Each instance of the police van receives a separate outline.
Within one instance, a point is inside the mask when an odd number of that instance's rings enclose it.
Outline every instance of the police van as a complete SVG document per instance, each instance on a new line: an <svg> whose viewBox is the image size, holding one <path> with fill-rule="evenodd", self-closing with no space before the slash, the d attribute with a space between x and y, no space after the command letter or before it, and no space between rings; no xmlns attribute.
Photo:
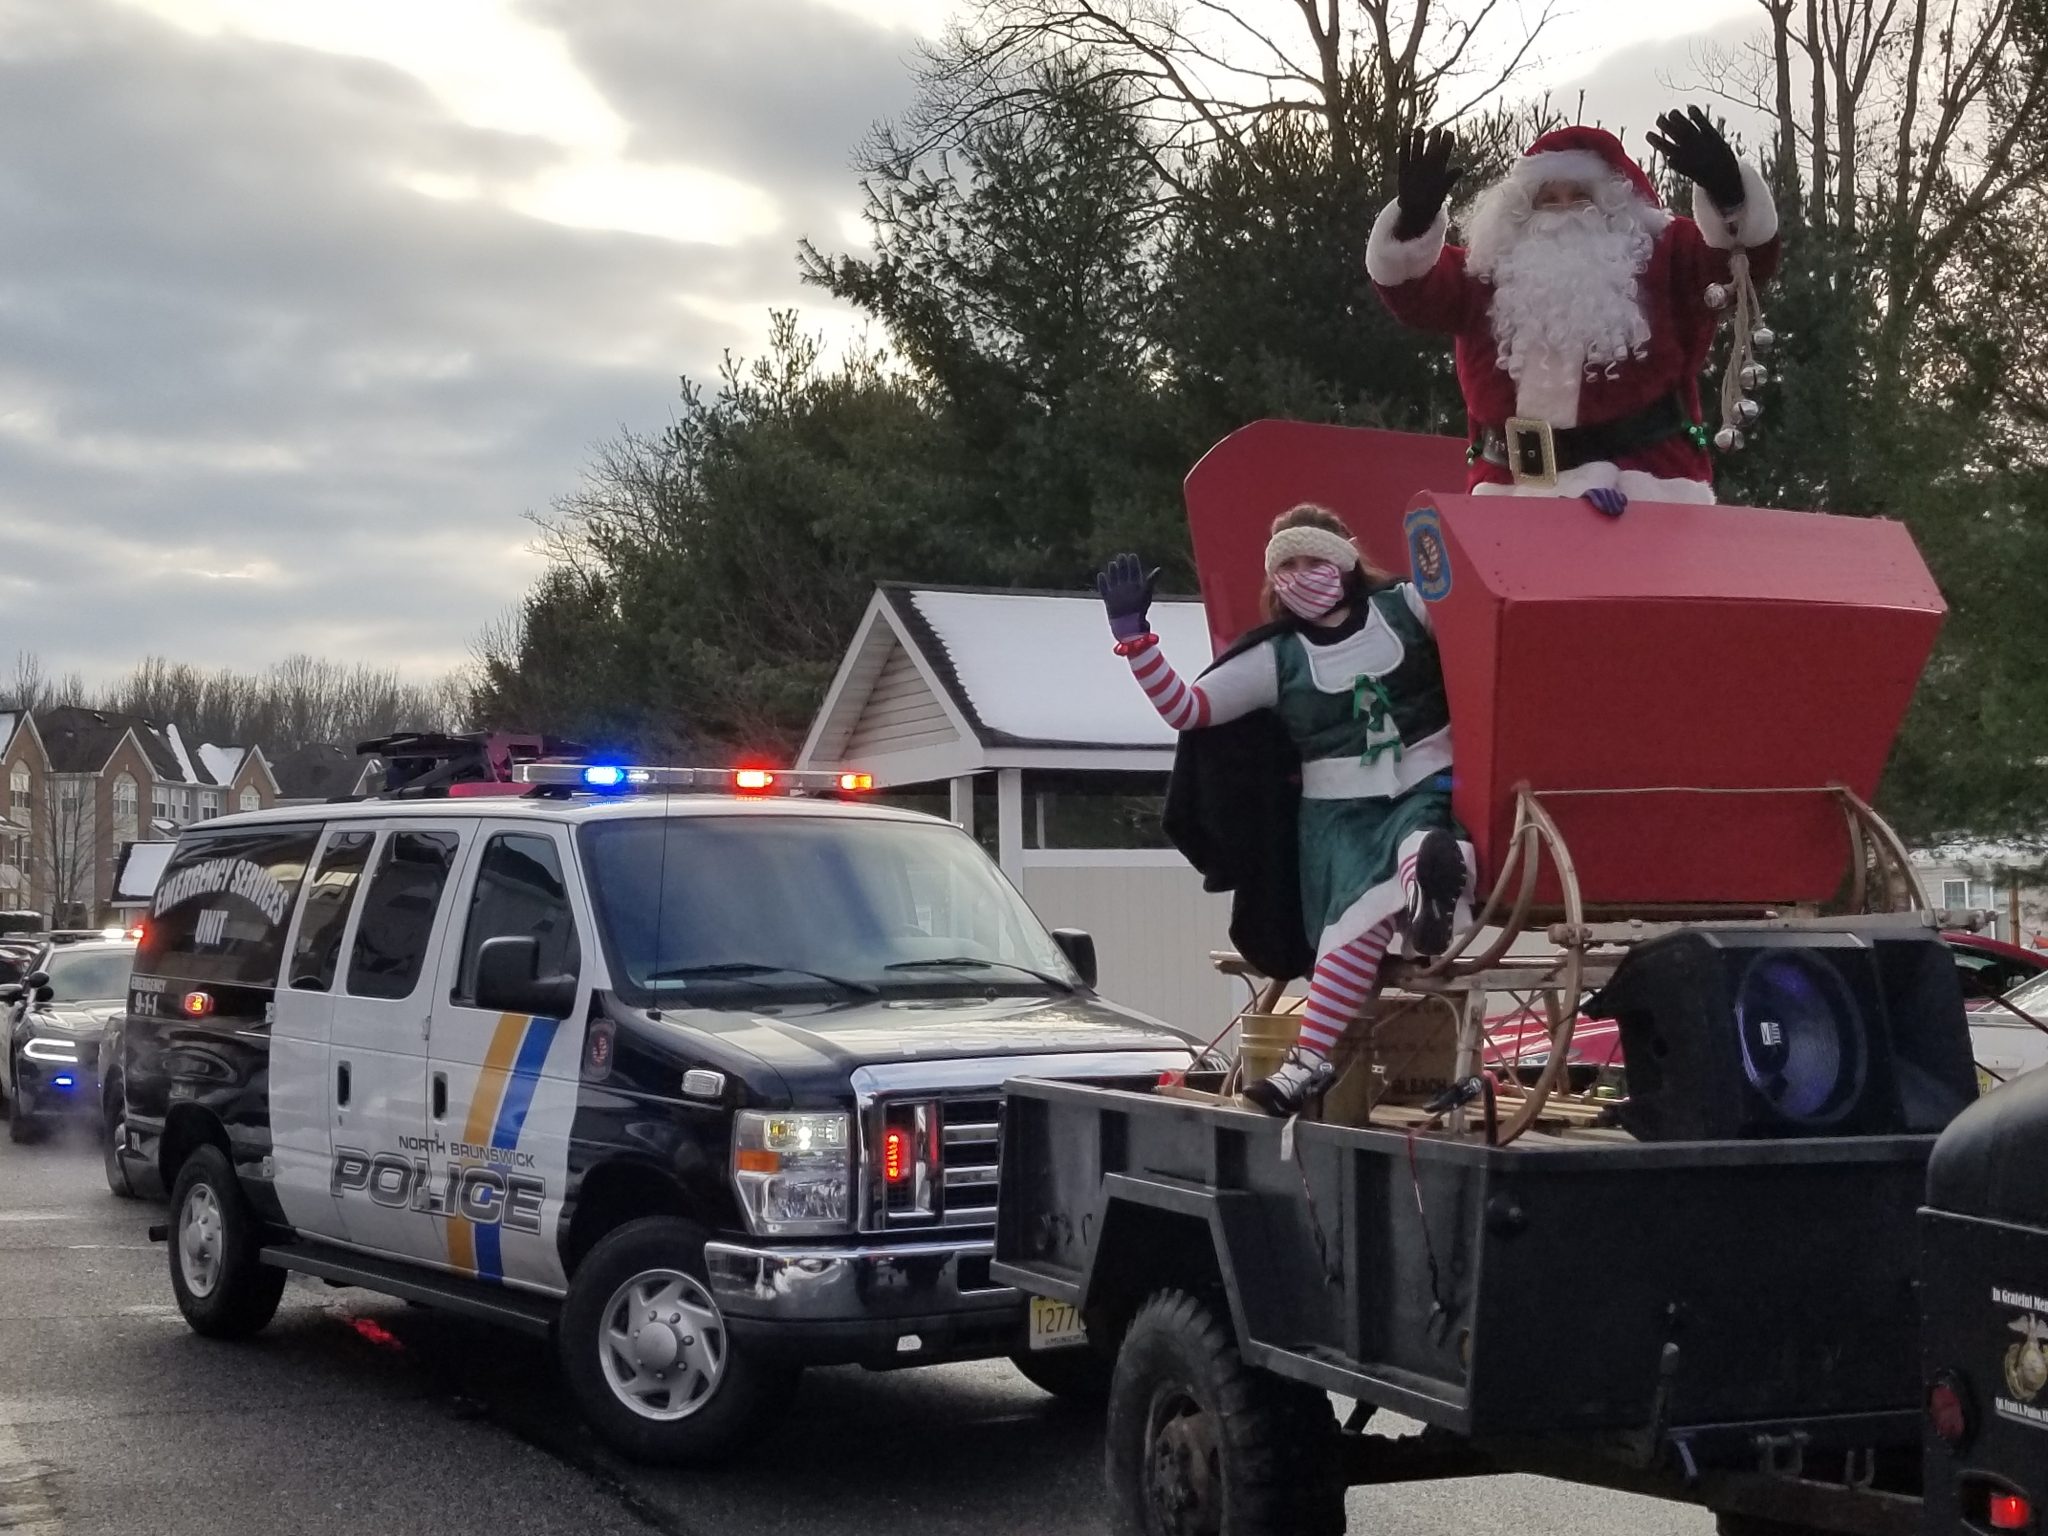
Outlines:
<svg viewBox="0 0 2048 1536"><path fill-rule="evenodd" d="M1088 936L1048 932L967 834L933 817L801 791L858 791L861 778L502 760L476 781L412 782L389 797L227 816L186 829L158 885L136 958L122 1034L119 1160L170 1190L170 1278L181 1313L201 1335L244 1337L270 1321L289 1271L459 1311L553 1338L571 1395L595 1430L624 1452L649 1459L717 1459L783 1406L806 1364L894 1366L1007 1355L1048 1391L1084 1393L1106 1386L1106 1366L1072 1320L1042 1312L989 1275L1004 1080L1017 1076L1112 1078L1186 1068L1189 1039L1097 997Z"/></svg>

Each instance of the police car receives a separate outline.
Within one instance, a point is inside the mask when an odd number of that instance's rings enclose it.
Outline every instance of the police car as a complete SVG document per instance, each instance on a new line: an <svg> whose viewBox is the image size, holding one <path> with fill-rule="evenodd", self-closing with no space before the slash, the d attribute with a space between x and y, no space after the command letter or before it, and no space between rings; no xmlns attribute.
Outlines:
<svg viewBox="0 0 2048 1536"><path fill-rule="evenodd" d="M789 791L858 791L861 778L524 761L506 773L502 753L484 782L414 782L391 797L223 817L187 829L163 873L137 954L122 1035L121 1161L170 1189L170 1278L180 1312L201 1335L242 1337L269 1322L289 1270L467 1313L554 1338L567 1386L592 1427L622 1451L651 1460L717 1459L783 1406L804 1365L854 1362L879 1367L1007 1355L1048 1391L1093 1392L1107 1383L1104 1361L1078 1332L989 1278L1003 1081L1018 1075L1103 1078L1185 1068L1189 1039L1096 997L1088 936L1048 933L968 835L930 816Z"/></svg>

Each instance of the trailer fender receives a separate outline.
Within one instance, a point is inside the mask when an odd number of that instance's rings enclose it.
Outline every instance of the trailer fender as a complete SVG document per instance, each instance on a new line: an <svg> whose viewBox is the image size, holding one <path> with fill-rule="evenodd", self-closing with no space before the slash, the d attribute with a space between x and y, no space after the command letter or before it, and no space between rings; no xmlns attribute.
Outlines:
<svg viewBox="0 0 2048 1536"><path fill-rule="evenodd" d="M1224 1301L1239 1343L1251 1339L1245 1293L1246 1278L1235 1258L1248 1252L1249 1225L1256 1219L1250 1194L1214 1190L1160 1175L1109 1174L1104 1177L1100 1202L1093 1216L1097 1232L1080 1282L1078 1300L1092 1330L1106 1338L1118 1338L1140 1305L1157 1290L1172 1287Z"/></svg>

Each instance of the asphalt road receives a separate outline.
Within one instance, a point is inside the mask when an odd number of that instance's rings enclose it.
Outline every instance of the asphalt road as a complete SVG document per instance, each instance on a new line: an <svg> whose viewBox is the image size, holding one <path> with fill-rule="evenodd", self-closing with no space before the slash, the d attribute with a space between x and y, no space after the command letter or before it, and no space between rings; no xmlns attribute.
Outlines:
<svg viewBox="0 0 2048 1536"><path fill-rule="evenodd" d="M877 1375L847 1369L812 1373L787 1424L748 1464L717 1473L652 1471L613 1460L573 1420L542 1344L380 1298L294 1278L276 1322L247 1344L216 1344L189 1334L171 1303L164 1250L145 1235L160 1208L110 1197L84 1135L22 1148L0 1142L0 1531L12 1536L299 1536L502 1536L757 1533L762 1536L913 1530L920 1536L1027 1536L1103 1532L1097 1416L1057 1405L1000 1363ZM1352 1491L1351 1530L1425 1536L1707 1536L1713 1523L1700 1512L1528 1478L1493 1478Z"/></svg>

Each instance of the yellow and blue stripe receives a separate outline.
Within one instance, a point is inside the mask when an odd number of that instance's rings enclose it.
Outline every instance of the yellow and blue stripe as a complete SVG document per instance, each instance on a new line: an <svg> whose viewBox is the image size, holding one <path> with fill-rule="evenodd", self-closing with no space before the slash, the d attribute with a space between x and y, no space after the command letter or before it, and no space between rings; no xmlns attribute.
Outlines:
<svg viewBox="0 0 2048 1536"><path fill-rule="evenodd" d="M557 1019L504 1014L494 1030L472 1097L463 1137L465 1144L511 1150L517 1146L536 1090L542 1067L560 1024ZM497 1224L475 1224L452 1211L447 1221L449 1263L456 1269L490 1281L502 1280L501 1232Z"/></svg>

